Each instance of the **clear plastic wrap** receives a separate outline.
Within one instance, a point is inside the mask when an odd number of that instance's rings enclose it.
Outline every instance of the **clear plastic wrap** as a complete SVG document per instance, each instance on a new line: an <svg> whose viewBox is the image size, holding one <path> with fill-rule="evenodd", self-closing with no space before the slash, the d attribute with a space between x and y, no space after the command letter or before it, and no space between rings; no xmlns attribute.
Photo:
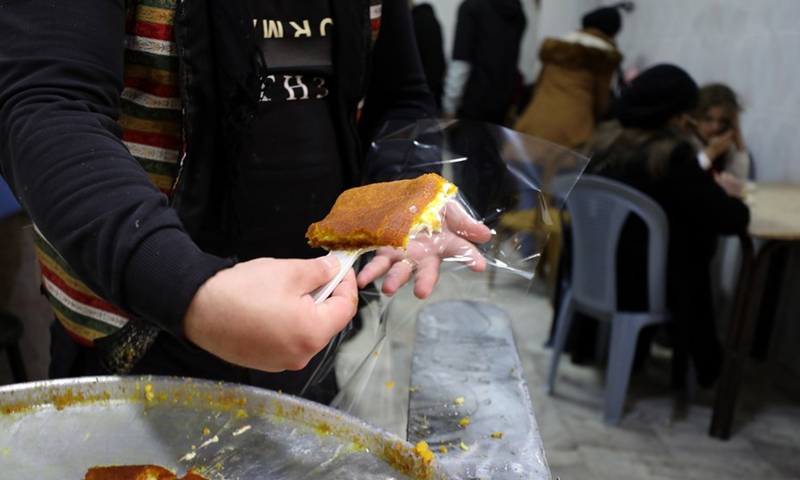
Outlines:
<svg viewBox="0 0 800 480"><path fill-rule="evenodd" d="M366 183L415 177L426 172L438 173L458 187L458 194L442 211L444 230L439 233L422 232L412 238L406 251L382 249L361 258L362 272L377 263L389 271L361 292L360 329L343 344L339 338L332 341L326 361L322 363L317 378L334 366L341 389L332 406L405 437L414 343L414 326L420 310L433 303L449 300L481 300L501 307L528 293L550 235L559 231L560 200L550 194L550 183L557 176L576 181L588 163L587 158L556 145L499 126L467 121L429 120L395 130L387 130L373 144L368 154ZM432 262L439 267L433 257L441 259L438 283L425 300L414 297L415 289L426 290L420 278ZM474 223L487 225L490 231L487 242L476 244L464 241L464 237L473 240ZM417 275L391 297L383 293L388 283L401 283L413 275ZM494 288L512 278L524 288Z"/></svg>

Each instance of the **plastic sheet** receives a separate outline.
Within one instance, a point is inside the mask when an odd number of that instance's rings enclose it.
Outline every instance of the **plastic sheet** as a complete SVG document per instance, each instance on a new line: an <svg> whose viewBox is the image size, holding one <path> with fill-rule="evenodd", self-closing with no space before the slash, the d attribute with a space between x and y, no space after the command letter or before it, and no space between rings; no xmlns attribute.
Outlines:
<svg viewBox="0 0 800 480"><path fill-rule="evenodd" d="M485 301L501 306L527 294L549 237L559 230L558 217L562 202L549 191L551 181L557 176L577 181L589 159L564 148L499 126L465 121L430 120L394 130L387 128L370 149L366 182L385 181L414 177L426 172L436 172L459 187L458 197L443 210L444 222L448 226L455 210L489 226L492 233L490 240L476 247L486 263L486 272L471 272L477 260L467 247L448 248L455 232L451 229L413 239L407 252L396 252L395 261L405 258L415 263L432 250L444 255L438 283L431 296L424 300L413 298L413 280L392 297L381 294L381 286L393 272L375 282L375 287L362 290L362 328L354 338L344 343L333 361L332 354L339 346L341 339L335 339L330 348L331 355L320 372L335 365L341 391L332 405L402 436L406 426L414 325L419 310L434 302L463 299ZM529 288L497 288L509 275ZM362 257L362 265L371 259Z"/></svg>

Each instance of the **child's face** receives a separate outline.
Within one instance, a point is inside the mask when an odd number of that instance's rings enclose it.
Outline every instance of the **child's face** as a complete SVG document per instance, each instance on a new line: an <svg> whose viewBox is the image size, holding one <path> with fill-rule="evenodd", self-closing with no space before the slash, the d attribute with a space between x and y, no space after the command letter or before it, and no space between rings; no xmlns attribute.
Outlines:
<svg viewBox="0 0 800 480"><path fill-rule="evenodd" d="M730 109L722 105L715 105L707 109L697 120L697 133L703 142L708 143L711 138L722 134L732 129L735 124L735 115Z"/></svg>

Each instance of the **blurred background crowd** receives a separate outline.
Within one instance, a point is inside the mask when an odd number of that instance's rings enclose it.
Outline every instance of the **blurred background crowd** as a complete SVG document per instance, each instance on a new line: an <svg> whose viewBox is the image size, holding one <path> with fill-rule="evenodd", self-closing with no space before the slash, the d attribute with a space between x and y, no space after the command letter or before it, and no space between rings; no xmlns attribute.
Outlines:
<svg viewBox="0 0 800 480"><path fill-rule="evenodd" d="M692 144L698 164L731 197L743 199L754 181L799 183L800 165L792 148L800 91L787 83L797 66L788 60L800 37L800 32L791 20L800 6L790 1L759 2L702 0L694 2L555 0L432 0L410 2L416 26L418 43L430 86L441 106L443 117L479 120L496 123L595 157L586 172L596 172L598 163L625 127L659 129L675 118L673 123ZM797 299L784 298L776 312L792 338L797 338L800 328L792 320L800 308ZM775 352L793 372L800 372L800 363L790 342L777 342ZM666 65L677 68L659 68L622 102L624 120L620 126L620 95L643 71ZM732 295L734 276L729 273L712 284L727 299ZM706 265L714 254L730 264L730 244L708 251L702 261ZM800 276L789 273L785 278L787 291L800 286ZM787 271L800 271L800 257L793 251ZM682 75L693 85L680 85Z"/></svg>

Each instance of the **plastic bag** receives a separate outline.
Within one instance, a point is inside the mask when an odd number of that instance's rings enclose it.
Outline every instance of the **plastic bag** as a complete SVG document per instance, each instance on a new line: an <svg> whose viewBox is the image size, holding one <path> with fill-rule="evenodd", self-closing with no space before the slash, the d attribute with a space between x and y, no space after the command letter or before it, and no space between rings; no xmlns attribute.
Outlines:
<svg viewBox="0 0 800 480"><path fill-rule="evenodd" d="M453 299L479 299L500 305L528 293L526 289L493 288L509 276L530 286L549 237L559 230L558 218L563 198L551 195L550 182L557 176L576 181L588 163L587 158L556 145L500 126L468 121L429 120L384 132L368 152L365 183L411 178L427 172L439 173L458 187L458 195L443 211L445 223L456 209L491 228L493 238L477 247L486 264L486 272L478 273L470 270L477 260L469 255L466 248L456 248L444 255L439 280L431 296L424 300L413 298L413 280L391 298L380 293L380 280L375 288L362 290L361 326L356 335L343 343L344 334L332 340L318 369L315 380L335 367L341 391L331 405L404 437L409 394L414 325L419 310L429 303ZM420 233L419 244L410 245L408 251L397 253L415 262L415 251L444 253L454 232L437 234Z"/></svg>

